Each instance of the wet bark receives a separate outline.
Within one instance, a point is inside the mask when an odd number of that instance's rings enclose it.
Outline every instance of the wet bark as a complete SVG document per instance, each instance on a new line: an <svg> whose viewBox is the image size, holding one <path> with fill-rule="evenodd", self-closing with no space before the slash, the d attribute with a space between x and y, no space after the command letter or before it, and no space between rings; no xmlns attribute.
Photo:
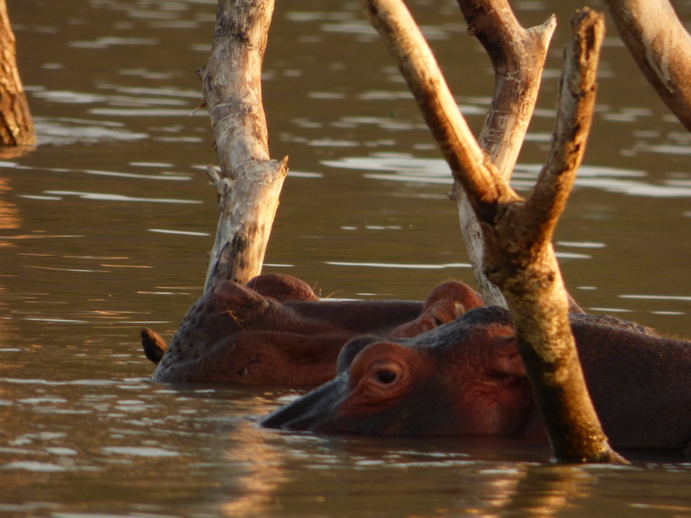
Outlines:
<svg viewBox="0 0 691 518"><path fill-rule="evenodd" d="M515 193L489 156L478 145L458 109L428 46L404 5L398 0L361 0L371 20L387 42L456 180L463 188L482 229L484 240L484 271L488 278L500 288L507 301L538 406L545 424L555 458L561 461L582 462L624 462L609 446L587 392L567 317L569 303L551 241L552 233L565 204L578 166L581 162L590 125L595 93L595 75L604 28L602 17L587 9L578 12L574 18L562 83L558 118L555 126L552 148L532 194L526 201Z"/></svg>
<svg viewBox="0 0 691 518"><path fill-rule="evenodd" d="M0 0L0 146L29 146L35 144L35 136L33 124L28 105L19 74L16 61L16 49L15 38L11 28L5 0Z"/></svg>
<svg viewBox="0 0 691 518"><path fill-rule="evenodd" d="M218 192L220 213L214 246L211 252L205 285L206 291L218 281L229 279L243 284L260 273L287 168L287 157L280 161L272 160L269 155L267 125L262 103L261 70L274 4L273 0L218 0L217 21L210 59L206 67L200 71L206 104L213 128L220 169L209 166L209 175Z"/></svg>
<svg viewBox="0 0 691 518"><path fill-rule="evenodd" d="M687 130L691 131L691 37L680 21L668 0L606 0L609 12L617 27L621 37L640 69L661 98Z"/></svg>

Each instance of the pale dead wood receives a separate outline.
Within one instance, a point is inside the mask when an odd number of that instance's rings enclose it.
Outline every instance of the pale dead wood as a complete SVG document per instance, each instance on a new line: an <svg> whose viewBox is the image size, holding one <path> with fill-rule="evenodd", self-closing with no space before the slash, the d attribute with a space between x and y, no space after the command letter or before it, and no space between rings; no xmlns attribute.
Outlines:
<svg viewBox="0 0 691 518"><path fill-rule="evenodd" d="M605 0L609 12L617 27L621 37L640 69L661 98L684 126L691 132L691 37L682 24L668 0Z"/></svg>
<svg viewBox="0 0 691 518"><path fill-rule="evenodd" d="M19 74L16 61L16 46L15 37L11 28L5 0L0 0L0 146L32 146L36 141L33 123Z"/></svg>
<svg viewBox="0 0 691 518"><path fill-rule="evenodd" d="M583 156L595 90L594 79L604 27L602 17L589 10L580 11L574 19L561 95L573 98L561 106L552 151L531 198L525 203L511 188L477 144L455 104L432 54L409 13L400 0L361 0L374 25L384 37L421 109L456 179L462 186L483 230L485 244L484 269L489 279L499 286L507 300L538 405L547 429L555 458L567 461L623 461L610 448L588 396L567 317L568 298L551 242L552 232L566 200L576 170ZM568 126L578 121L580 126ZM537 209L533 205L545 203ZM537 224L538 232L531 226Z"/></svg>
<svg viewBox="0 0 691 518"><path fill-rule="evenodd" d="M511 176L534 110L549 44L556 25L556 19L553 15L542 25L526 29L519 24L506 0L457 0L468 26L468 32L477 38L485 49L492 63L495 74L495 89L485 122L478 138L479 145L490 157L500 176L508 180ZM487 279L482 271L483 253L482 231L460 185L457 181L454 186L454 198L457 203L462 233L480 292L488 304L507 306L499 289Z"/></svg>
<svg viewBox="0 0 691 518"><path fill-rule="evenodd" d="M214 246L211 252L205 285L207 290L220 280L232 280L243 284L260 273L283 182L287 172L287 157L280 161L269 159L268 134L261 93L261 70L274 4L273 0L219 0L217 11L217 22L211 54L207 66L200 71L206 104L211 118L221 173L210 167L210 176L218 192L220 213Z"/></svg>

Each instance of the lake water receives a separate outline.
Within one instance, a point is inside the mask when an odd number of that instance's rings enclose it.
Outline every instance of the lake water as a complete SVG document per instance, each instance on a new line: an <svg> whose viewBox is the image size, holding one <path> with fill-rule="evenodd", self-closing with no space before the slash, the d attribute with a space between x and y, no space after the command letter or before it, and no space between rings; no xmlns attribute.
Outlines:
<svg viewBox="0 0 691 518"><path fill-rule="evenodd" d="M186 308L200 295L216 222L216 195L206 179L205 164L214 163L213 141L195 73L208 59L216 2L206 0L8 0L18 42L20 67L39 134L39 148L25 155L0 157L0 515L69 517L90 516L427 517L484 516L691 516L691 463L675 457L636 455L632 467L553 466L546 447L504 440L333 438L260 429L254 420L296 396L299 391L271 388L157 385L147 381L153 367L139 350L138 329L145 324L170 337ZM273 158L290 155L290 169L270 244L265 271L294 274L330 295L364 298L423 298L433 285L450 278L472 281L453 205L446 197L451 179L390 58L354 2L294 0L277 3L264 70L264 92ZM667 333L689 336L691 285L686 278L691 250L691 137L669 113L638 72L610 25L600 68L600 94L587 156L557 235L557 248L569 289L585 309L639 321ZM491 95L492 69L475 39L469 38L455 2L410 1L472 127L478 130ZM540 100L514 181L518 189L529 187L547 147L568 16L581 1L512 1L524 25L540 23L555 9L559 20ZM674 2L683 18L691 21L691 1Z"/></svg>

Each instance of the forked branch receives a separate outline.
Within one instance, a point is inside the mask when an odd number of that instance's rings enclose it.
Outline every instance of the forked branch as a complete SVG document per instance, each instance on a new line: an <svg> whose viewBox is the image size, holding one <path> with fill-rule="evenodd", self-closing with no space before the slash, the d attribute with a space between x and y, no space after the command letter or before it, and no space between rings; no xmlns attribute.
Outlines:
<svg viewBox="0 0 691 518"><path fill-rule="evenodd" d="M552 234L563 209L583 156L595 97L595 76L604 29L603 16L585 8L574 15L561 84L557 119L547 162L541 172L533 192L526 203L515 203L508 207L496 224L485 229L487 276L499 286L507 299L519 345L533 388L533 392L547 430L556 459L573 461L624 462L610 447L589 398L567 317L569 303L551 241Z"/></svg>
<svg viewBox="0 0 691 518"><path fill-rule="evenodd" d="M372 23L384 38L421 110L423 115L449 166L455 179L461 183L475 212L484 220L494 220L498 203L518 199L517 195L497 173L496 168L487 154L479 146L458 108L434 57L421 32L407 9L400 0L361 0L364 5Z"/></svg>
<svg viewBox="0 0 691 518"><path fill-rule="evenodd" d="M484 269L490 280L499 286L507 300L521 350L555 457L564 461L623 461L609 446L588 396L568 320L568 298L551 242L552 233L563 208L577 168L583 157L595 91L594 80L604 28L603 18L590 10L579 11L574 18L561 92L561 100L552 149L532 196L525 202L512 190L474 140L457 109L427 45L401 0L362 0L374 24L386 39L456 179L463 187L482 228L485 242Z"/></svg>
<svg viewBox="0 0 691 518"><path fill-rule="evenodd" d="M520 151L535 104L548 45L556 24L553 16L542 25L526 30L519 24L506 0L459 0L459 5L469 25L469 32L478 37L490 56L495 72L495 92L477 146L457 152L468 154L475 163L489 159L488 169L494 168L499 177L508 182ZM398 54L402 73L406 76L407 63L417 62L420 69L429 68L428 83L411 79L409 83L419 102L428 106L423 112L433 128L444 128L439 136L448 143L442 132L449 130L462 136L461 140L469 142L467 126L462 116L439 125L452 112L457 112L454 101L422 36L407 11L398 9L399 4L395 2L378 2L370 17L380 30L392 36L390 47L393 54ZM458 205L462 233L480 290L488 304L507 305L496 287L488 281L482 272L483 256L482 236L474 212L465 196L461 178L456 176L454 195ZM454 150L441 148L447 158ZM473 175L482 184L482 172ZM459 169L452 165L454 171Z"/></svg>
<svg viewBox="0 0 691 518"><path fill-rule="evenodd" d="M495 74L495 88L488 114L478 139L479 145L491 158L499 174L507 180L511 176L534 109L549 42L556 26L556 18L552 15L544 24L526 29L519 24L506 0L458 0L459 7L468 25L468 32L477 38L485 49L492 63Z"/></svg>

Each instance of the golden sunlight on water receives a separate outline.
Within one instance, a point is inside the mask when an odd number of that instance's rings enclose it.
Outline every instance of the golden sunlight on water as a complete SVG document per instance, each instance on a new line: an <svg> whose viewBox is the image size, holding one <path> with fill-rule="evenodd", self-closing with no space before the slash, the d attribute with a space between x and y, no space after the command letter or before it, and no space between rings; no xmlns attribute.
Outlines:
<svg viewBox="0 0 691 518"><path fill-rule="evenodd" d="M241 466L234 482L233 490L226 497L226 501L221 504L221 509L224 515L230 517L257 516L276 506L276 491L286 480L288 476L283 468L287 452L275 446L268 443L265 431L258 428L255 423L247 421L239 424L234 433L235 444L224 453L224 457L230 466Z"/></svg>
<svg viewBox="0 0 691 518"><path fill-rule="evenodd" d="M21 221L18 209L15 204L12 203L7 200L11 191L8 180L0 176L0 231L5 230L18 229L21 225ZM8 241L0 242L0 246L7 246L11 244Z"/></svg>

